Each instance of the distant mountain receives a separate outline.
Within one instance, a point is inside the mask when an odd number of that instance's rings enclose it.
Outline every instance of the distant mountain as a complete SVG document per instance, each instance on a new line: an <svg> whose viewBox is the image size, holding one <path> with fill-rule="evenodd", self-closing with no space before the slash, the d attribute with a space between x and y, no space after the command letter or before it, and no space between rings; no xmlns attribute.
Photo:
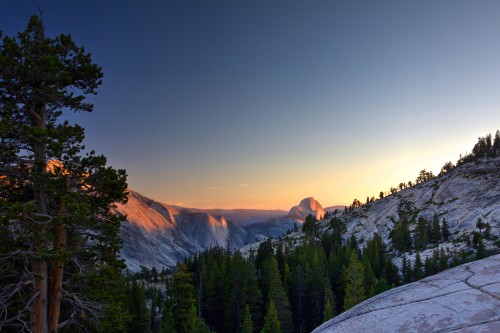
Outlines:
<svg viewBox="0 0 500 333"><path fill-rule="evenodd" d="M262 222L270 218L274 218L283 216L287 214L287 211L281 210L269 210L247 209L206 209L208 210L190 208L191 211L196 212L204 212L209 214L213 216L223 216L227 220L232 222L236 225L241 227L248 226L248 225Z"/></svg>
<svg viewBox="0 0 500 333"><path fill-rule="evenodd" d="M459 266L428 277L416 282L392 289L367 300L316 328L312 333L346 333L369 332L377 333L394 332L500 332L500 316L498 312L500 308L500 254L489 258Z"/></svg>
<svg viewBox="0 0 500 333"><path fill-rule="evenodd" d="M304 199L296 206L292 207L286 216L267 219L265 222L250 225L245 228L249 231L260 241L272 237L280 237L297 226L301 226L307 216L310 214L319 219L323 218L325 212L320 203L313 198L309 197Z"/></svg>
<svg viewBox="0 0 500 333"><path fill-rule="evenodd" d="M157 268L175 266L178 261L205 249L216 246L236 248L247 241L247 232L222 218L216 218L209 214L201 212L192 212L187 209L161 204L134 191L130 191L128 203L116 206L118 213L127 215L127 219L122 225L120 234L123 244L121 255L126 261L128 268L133 271L139 270L141 265L149 268L156 266ZM234 241L230 240L229 234L231 234Z"/></svg>
<svg viewBox="0 0 500 333"><path fill-rule="evenodd" d="M314 199L313 197L309 197L302 200L298 206L292 207L288 215L296 218L303 221L310 214L316 217L317 220L321 220L325 215L325 211L319 202Z"/></svg>
<svg viewBox="0 0 500 333"><path fill-rule="evenodd" d="M128 217L120 229L120 236L123 242L121 254L130 270L137 271L143 266L149 268L154 266L158 268L175 266L177 262L196 253L216 246L231 249L237 249L249 243L280 236L304 222L300 214L276 217L277 214L285 215L285 211L273 210L269 211L261 210L202 210L168 205L157 202L131 190L129 195L127 204L117 204L117 212ZM299 204L301 214L324 214L320 204L310 197ZM295 206L290 212L294 211Z"/></svg>

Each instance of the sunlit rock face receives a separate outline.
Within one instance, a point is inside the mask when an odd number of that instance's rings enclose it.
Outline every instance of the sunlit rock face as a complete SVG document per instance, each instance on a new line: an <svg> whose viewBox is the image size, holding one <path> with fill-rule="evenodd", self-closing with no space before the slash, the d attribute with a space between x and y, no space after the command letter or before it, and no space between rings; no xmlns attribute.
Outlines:
<svg viewBox="0 0 500 333"><path fill-rule="evenodd" d="M120 229L120 237L124 244L120 254L125 261L129 270L134 271L140 270L142 266L149 268L155 267L160 270L164 267L173 267L180 261L198 252L215 247L228 248L235 251L247 244L264 240L270 237L278 237L302 223L306 215L317 211L322 217L323 211L320 204L312 198L304 199L298 207L302 207L300 216L267 217L266 214L276 215L280 211L247 211L243 210L225 211L230 216L237 216L243 226L239 226L220 215L212 215L211 213L221 213L221 210L211 210L210 213L199 210L168 205L157 202L131 190L126 204L117 204L116 212L127 216Z"/></svg>
<svg viewBox="0 0 500 333"><path fill-rule="evenodd" d="M325 214L325 212L321 204L312 197L310 197L302 200L298 206L292 207L288 215L298 219L303 220L310 214L316 217L317 220L321 220Z"/></svg>
<svg viewBox="0 0 500 333"><path fill-rule="evenodd" d="M445 271L436 275L428 277L417 282L393 289L369 299L325 323L312 332L317 333L347 333L370 332L374 333L399 332L500 332L500 254L482 260L462 265Z"/></svg>
<svg viewBox="0 0 500 333"><path fill-rule="evenodd" d="M139 271L141 266L150 268L154 266L158 268L175 266L178 261L196 253L214 247L221 247L234 249L248 243L247 234L245 230L230 223L223 217L215 217L205 212L193 212L188 209L162 204L145 197L134 191L130 191L128 203L117 205L117 212L127 216L127 220L122 225L120 234L123 244L121 255L125 260L128 267L131 271Z"/></svg>

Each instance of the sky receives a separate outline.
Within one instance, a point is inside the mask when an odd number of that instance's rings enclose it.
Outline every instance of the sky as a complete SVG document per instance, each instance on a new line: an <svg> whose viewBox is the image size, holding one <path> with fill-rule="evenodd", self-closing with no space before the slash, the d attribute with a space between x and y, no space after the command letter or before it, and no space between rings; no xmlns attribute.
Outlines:
<svg viewBox="0 0 500 333"><path fill-rule="evenodd" d="M75 42L92 54L92 60L101 66L105 77L97 95L89 98L95 104L93 113L64 115L86 128L86 147L106 156L110 165L127 170L129 187L160 202L198 208L228 208L287 209L311 195L324 206L349 204L355 197L362 201L404 181L414 180L422 168L437 174L444 163L470 151L477 139L500 128L500 1L266 1L262 0L148 1L119 0L115 1L6 0L0 2L0 31L11 36L25 29L29 16L42 10L47 35L71 34Z"/></svg>

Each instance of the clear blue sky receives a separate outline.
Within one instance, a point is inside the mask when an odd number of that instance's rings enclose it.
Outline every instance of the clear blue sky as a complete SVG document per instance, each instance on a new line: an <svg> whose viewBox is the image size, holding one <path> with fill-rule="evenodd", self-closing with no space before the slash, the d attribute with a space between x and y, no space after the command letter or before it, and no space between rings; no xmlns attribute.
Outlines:
<svg viewBox="0 0 500 333"><path fill-rule="evenodd" d="M104 83L94 100L95 112L69 116L87 129L86 145L107 156L111 165L128 170L130 187L160 201L200 207L288 208L307 196L313 196L324 205L346 204L356 197L362 200L402 181L413 180L422 168L436 172L448 160L455 162L459 154L471 149L477 138L500 128L500 1L133 1L129 0L111 1L0 1L0 30L9 35L24 29L30 15L42 9L48 36L70 32L76 42L92 53L94 61L104 68Z"/></svg>

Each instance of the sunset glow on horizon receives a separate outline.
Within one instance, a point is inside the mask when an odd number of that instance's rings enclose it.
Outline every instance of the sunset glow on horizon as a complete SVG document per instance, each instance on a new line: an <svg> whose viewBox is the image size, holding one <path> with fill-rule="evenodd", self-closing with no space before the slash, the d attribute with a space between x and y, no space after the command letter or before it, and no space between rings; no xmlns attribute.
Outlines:
<svg viewBox="0 0 500 333"><path fill-rule="evenodd" d="M404 2L260 1L151 1L146 4L135 1L96 1L28 0L0 3L0 31L9 36L25 29L29 17L41 8L48 36L69 32L78 45L83 45L104 73L103 84L91 101L95 106L91 114L67 114L68 121L78 123L86 129L86 146L107 157L110 165L127 170L129 187L159 202L188 207L204 208L289 209L306 197L313 197L324 206L349 205L355 197L362 202L403 182L414 181L422 168L437 174L445 162L456 162L460 155L470 151L479 138L500 128L500 2L481 1L423 2Z"/></svg>

